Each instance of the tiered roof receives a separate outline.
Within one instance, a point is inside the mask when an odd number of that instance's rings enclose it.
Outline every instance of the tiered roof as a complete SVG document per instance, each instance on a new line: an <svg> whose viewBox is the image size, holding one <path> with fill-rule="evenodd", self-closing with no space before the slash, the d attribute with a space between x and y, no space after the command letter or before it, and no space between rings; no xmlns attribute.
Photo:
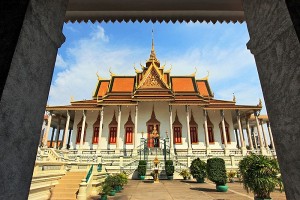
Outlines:
<svg viewBox="0 0 300 200"><path fill-rule="evenodd" d="M240 109L261 110L261 105L254 106L242 105L236 105L235 100L231 101L220 100L214 99L214 95L210 88L207 76L201 79L196 79L195 74L184 76L170 76L171 69L167 70L164 69L165 66L161 66L159 61L156 56L153 39L152 40L152 46L150 56L145 66L141 65L141 70L135 69L135 76L119 76L110 72L111 76L110 79L103 79L98 76L98 80L96 89L91 100L76 101L72 101L70 106L64 106L50 107L53 109L61 109L59 108L70 109L82 108L87 109L96 109L106 105L135 105L139 102L144 101L167 101L171 105L200 105L204 107L204 109ZM49 106L47 110L51 110Z"/></svg>

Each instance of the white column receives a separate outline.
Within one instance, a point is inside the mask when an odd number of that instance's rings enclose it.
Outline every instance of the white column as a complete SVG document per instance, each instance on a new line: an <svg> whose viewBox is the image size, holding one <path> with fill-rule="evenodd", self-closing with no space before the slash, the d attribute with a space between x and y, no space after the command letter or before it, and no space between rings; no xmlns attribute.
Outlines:
<svg viewBox="0 0 300 200"><path fill-rule="evenodd" d="M252 135L253 133L254 145L255 149L259 148L258 147L256 137L254 132L254 128L252 125L251 130Z"/></svg>
<svg viewBox="0 0 300 200"><path fill-rule="evenodd" d="M266 149L269 149L267 141L267 139L263 126L263 120L260 120L260 125L262 130L264 141L264 145Z"/></svg>
<svg viewBox="0 0 300 200"><path fill-rule="evenodd" d="M188 145L188 149L191 150L191 141L190 130L189 119L190 121L189 116L189 107L190 106L186 105L186 117L187 127L187 131Z"/></svg>
<svg viewBox="0 0 300 200"><path fill-rule="evenodd" d="M46 147L47 147L47 145L48 137L51 125L52 117L52 115L51 110L48 115L48 119L47 126L43 139L43 146Z"/></svg>
<svg viewBox="0 0 300 200"><path fill-rule="evenodd" d="M204 115L204 128L205 134L206 148L209 149L209 141L208 132L207 117L207 111L205 110L203 111Z"/></svg>
<svg viewBox="0 0 300 200"><path fill-rule="evenodd" d="M245 146L243 134L241 123L240 114L238 110L237 111L237 119L239 131L240 139L241 143L241 147L244 148Z"/></svg>
<svg viewBox="0 0 300 200"><path fill-rule="evenodd" d="M79 149L82 149L83 148L84 138L85 129L86 119L86 112L87 111L83 110L83 115L82 126L80 140L80 144Z"/></svg>
<svg viewBox="0 0 300 200"><path fill-rule="evenodd" d="M120 135L121 120L121 107L119 104L118 109L118 121L117 132L117 136L116 149L119 149L120 141L121 140Z"/></svg>
<svg viewBox="0 0 300 200"><path fill-rule="evenodd" d="M224 141L224 147L227 148L227 139L226 132L225 123L225 119L224 110L221 110L220 112L221 116L222 130L223 137Z"/></svg>
<svg viewBox="0 0 300 200"><path fill-rule="evenodd" d="M239 110L237 110L237 119L239 131L240 136L241 146L242 154L245 155L247 154L247 151L244 140L242 127L241 124L241 119Z"/></svg>
<svg viewBox="0 0 300 200"><path fill-rule="evenodd" d="M174 138L173 131L173 127L172 123L173 123L172 111L172 107L173 106L169 105L169 116L170 130L170 149L173 150L173 143L174 141L173 136Z"/></svg>
<svg viewBox="0 0 300 200"><path fill-rule="evenodd" d="M241 148L238 135L237 129L234 129L236 138L237 147L240 148Z"/></svg>
<svg viewBox="0 0 300 200"><path fill-rule="evenodd" d="M55 144L54 148L58 148L58 144L60 132L60 126L61 120L61 116L58 116L58 123L56 133L56 137Z"/></svg>
<svg viewBox="0 0 300 200"><path fill-rule="evenodd" d="M100 116L99 129L98 142L97 149L101 149L101 142L103 127L103 121L104 111L104 107L102 107L100 111Z"/></svg>
<svg viewBox="0 0 300 200"><path fill-rule="evenodd" d="M254 111L254 114L256 122L257 130L259 138L261 152L262 154L266 154L266 150L263 144L263 141L261 132L259 123L258 116L259 114L257 110L255 113Z"/></svg>
<svg viewBox="0 0 300 200"><path fill-rule="evenodd" d="M246 131L247 129L248 142L251 150L253 150L253 144L251 135L250 124L249 123L249 119L246 118L246 129L247 127Z"/></svg>
<svg viewBox="0 0 300 200"><path fill-rule="evenodd" d="M69 128L70 116L69 111L67 111L67 117L66 124L64 132L63 139L62 149L66 149L66 146L67 136Z"/></svg>
<svg viewBox="0 0 300 200"><path fill-rule="evenodd" d="M271 123L267 122L268 131L271 143L273 151L274 150L275 152L275 147L273 138L271 129L270 124Z"/></svg>
<svg viewBox="0 0 300 200"><path fill-rule="evenodd" d="M134 147L133 146L134 150L134 153L137 153L136 147L137 141L136 141L138 137L137 138L138 126L138 105L136 105L135 108L135 124L134 122L135 126L134 131L133 143Z"/></svg>

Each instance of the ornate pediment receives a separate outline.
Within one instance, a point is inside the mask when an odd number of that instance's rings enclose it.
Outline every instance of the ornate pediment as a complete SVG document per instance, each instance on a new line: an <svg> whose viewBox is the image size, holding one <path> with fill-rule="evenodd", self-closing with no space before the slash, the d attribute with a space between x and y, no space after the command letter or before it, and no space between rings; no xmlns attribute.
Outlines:
<svg viewBox="0 0 300 200"><path fill-rule="evenodd" d="M157 70L155 66L150 66L152 67L149 67L140 83L140 84L138 87L138 89L157 89L161 88L166 89L168 88L167 84L165 83L163 79L163 75Z"/></svg>

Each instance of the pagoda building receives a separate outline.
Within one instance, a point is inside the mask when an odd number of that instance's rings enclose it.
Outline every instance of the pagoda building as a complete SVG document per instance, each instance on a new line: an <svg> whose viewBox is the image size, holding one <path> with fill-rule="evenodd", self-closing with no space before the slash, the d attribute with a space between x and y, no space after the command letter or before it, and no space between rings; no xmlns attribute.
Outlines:
<svg viewBox="0 0 300 200"><path fill-rule="evenodd" d="M121 76L110 72L110 79L104 79L99 76L92 98L88 100L77 101L71 100L71 105L61 106L47 106L48 115L48 125L43 136L43 146L74 150L94 150L100 154L112 153L120 155L124 153L132 155L137 154L142 141L147 141L147 148L154 148L153 133L155 127L160 139L167 139L171 154L182 152L189 154L201 151L209 154L214 151L221 151L228 155L239 149L245 156L247 152L245 138L243 130L246 128L249 148L253 148L253 132L250 128L260 126L258 118L262 106L261 102L257 105L237 105L235 100L223 100L215 99L208 80L208 76L201 79L196 78L196 73L185 76L171 76L171 69L167 70L160 63L156 56L153 40L149 59L142 65L140 70L135 69L135 74L131 76ZM257 143L262 144L264 140L262 131L258 131ZM268 148L267 145L260 145L260 149L263 153ZM255 117L252 125L249 120L251 115ZM46 141L51 133L51 141Z"/></svg>

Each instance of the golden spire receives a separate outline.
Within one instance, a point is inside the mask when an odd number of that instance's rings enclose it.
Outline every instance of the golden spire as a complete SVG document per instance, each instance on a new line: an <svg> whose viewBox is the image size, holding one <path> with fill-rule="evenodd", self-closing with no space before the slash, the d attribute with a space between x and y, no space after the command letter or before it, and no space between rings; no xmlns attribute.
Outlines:
<svg viewBox="0 0 300 200"><path fill-rule="evenodd" d="M158 62L159 62L157 58L156 59L156 55L154 45L154 31L152 28L152 46L151 50L150 57L148 60L148 62L155 62L153 61Z"/></svg>

